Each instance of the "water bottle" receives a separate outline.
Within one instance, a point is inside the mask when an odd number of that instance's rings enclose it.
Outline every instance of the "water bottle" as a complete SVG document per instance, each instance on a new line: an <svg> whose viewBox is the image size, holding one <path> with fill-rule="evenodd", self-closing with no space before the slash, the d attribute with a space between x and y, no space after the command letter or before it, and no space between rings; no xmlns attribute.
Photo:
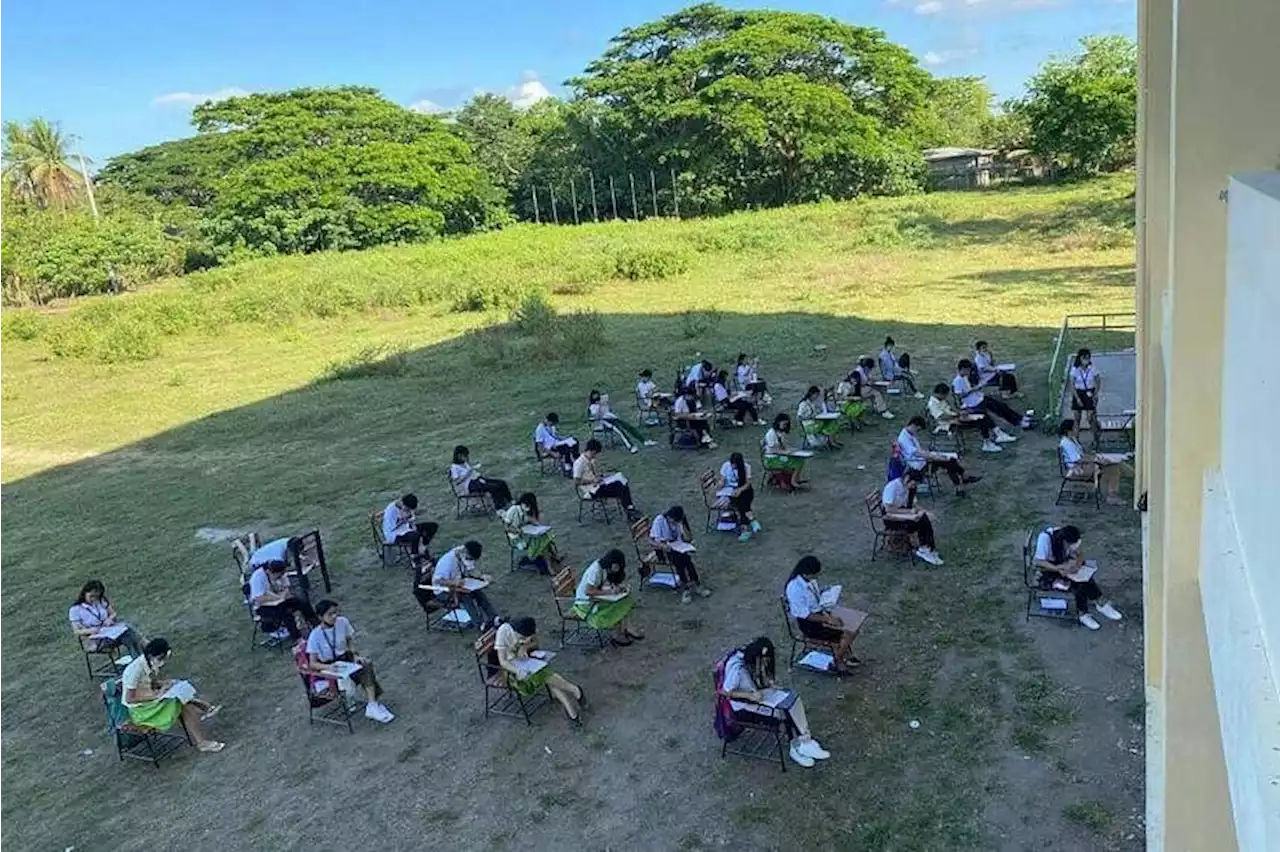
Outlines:
<svg viewBox="0 0 1280 852"><path fill-rule="evenodd" d="M1035 413L1033 409L1029 409L1023 414L1020 426L1024 430L1031 430L1033 427L1033 419Z"/></svg>

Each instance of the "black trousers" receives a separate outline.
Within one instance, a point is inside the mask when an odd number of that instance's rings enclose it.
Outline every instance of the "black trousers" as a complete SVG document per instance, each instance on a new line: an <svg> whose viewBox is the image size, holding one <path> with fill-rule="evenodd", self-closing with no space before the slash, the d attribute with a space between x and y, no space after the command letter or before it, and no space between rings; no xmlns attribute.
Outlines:
<svg viewBox="0 0 1280 852"><path fill-rule="evenodd" d="M366 661L358 671L351 675L350 679L358 685L373 692L375 700L381 696L383 691L378 681L372 664ZM331 660L321 662L328 664L337 661L356 662L355 654L349 651Z"/></svg>
<svg viewBox="0 0 1280 852"><path fill-rule="evenodd" d="M634 507L629 485L617 482L611 482L599 486L596 492L597 496L602 499L614 499L620 501L625 508L630 509Z"/></svg>
<svg viewBox="0 0 1280 852"><path fill-rule="evenodd" d="M925 470L933 471L944 470L953 484L959 486L963 482L964 470L957 460L950 459L945 461L929 460L926 468L908 470L909 477L918 483L923 481L925 477Z"/></svg>
<svg viewBox="0 0 1280 852"><path fill-rule="evenodd" d="M767 392L767 384L763 381L754 381L747 384L744 389L745 390L754 394L763 394Z"/></svg>
<svg viewBox="0 0 1280 852"><path fill-rule="evenodd" d="M700 584L700 578L690 554L671 551L667 551L665 555L669 563L675 570L682 586L695 585Z"/></svg>
<svg viewBox="0 0 1280 852"><path fill-rule="evenodd" d="M570 444L558 445L553 448L553 452L559 456L563 464L570 467L580 454L577 442Z"/></svg>
<svg viewBox="0 0 1280 852"><path fill-rule="evenodd" d="M431 522L417 522L412 530L397 536L395 543L407 545L415 554L429 554L428 547L429 543L439 529L439 525Z"/></svg>
<svg viewBox="0 0 1280 852"><path fill-rule="evenodd" d="M686 419L677 414L675 420L678 428L687 428L693 431L701 442L702 436L709 434L709 425L706 420L698 418L692 418Z"/></svg>
<svg viewBox="0 0 1280 852"><path fill-rule="evenodd" d="M897 362L904 372L900 374L897 378L906 384L913 394L918 392L909 371L911 361L909 353L904 352L898 357Z"/></svg>
<svg viewBox="0 0 1280 852"><path fill-rule="evenodd" d="M981 412L981 419L967 419L958 421L958 425L962 428L977 429L980 433L984 440L990 440L995 424L991 417L984 412Z"/></svg>
<svg viewBox="0 0 1280 852"><path fill-rule="evenodd" d="M774 724L785 723L788 737L793 738L799 735L799 731L788 713L784 719L779 719L776 715L771 717L760 713L756 713L746 710L733 710L733 717L740 722L757 725L764 724Z"/></svg>
<svg viewBox="0 0 1280 852"><path fill-rule="evenodd" d="M1095 580L1091 579L1082 583L1073 581L1063 575L1052 572L1045 572L1043 580L1051 584L1056 580L1065 580L1070 586L1069 590L1074 596L1078 614L1083 615L1089 611L1089 602L1101 599L1103 593Z"/></svg>
<svg viewBox="0 0 1280 852"><path fill-rule="evenodd" d="M745 518L752 510L754 498L754 492L753 487L749 486L740 493L729 497L729 503L732 509L738 514L740 518Z"/></svg>
<svg viewBox="0 0 1280 852"><path fill-rule="evenodd" d="M474 493L490 493L497 510L503 510L511 504L511 494L509 486L504 480L479 477L469 482L469 492Z"/></svg>
<svg viewBox="0 0 1280 852"><path fill-rule="evenodd" d="M297 627L295 614L301 614L308 624L314 626L318 621L310 603L304 600L291 597L273 605L259 606L257 611L264 627L269 627L273 630L282 627L287 631L291 639L295 641L302 637Z"/></svg>
<svg viewBox="0 0 1280 852"><path fill-rule="evenodd" d="M483 590L477 590L458 594L458 601L472 619L473 625L478 626L484 622L489 622L498 616L498 612ZM453 595L449 591L436 595L436 602L447 606L452 603Z"/></svg>
<svg viewBox="0 0 1280 852"><path fill-rule="evenodd" d="M1002 400L985 395L975 410L994 415L1015 426L1021 426L1022 415Z"/></svg>
<svg viewBox="0 0 1280 852"><path fill-rule="evenodd" d="M933 527L927 515L921 515L918 520L909 520L885 519L885 525L888 530L902 531L916 534L921 546L932 550L936 548L936 544Z"/></svg>
<svg viewBox="0 0 1280 852"><path fill-rule="evenodd" d="M733 418L737 423L741 424L749 414L753 421L759 421L759 413L755 405L749 399L738 399L738 400L726 403L726 407L734 412Z"/></svg>

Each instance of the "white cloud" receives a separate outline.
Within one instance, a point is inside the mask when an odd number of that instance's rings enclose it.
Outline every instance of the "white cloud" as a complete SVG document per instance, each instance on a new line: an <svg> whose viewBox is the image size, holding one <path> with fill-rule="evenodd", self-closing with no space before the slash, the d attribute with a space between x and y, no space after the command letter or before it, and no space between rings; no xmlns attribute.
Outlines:
<svg viewBox="0 0 1280 852"><path fill-rule="evenodd" d="M207 101L217 101L249 94L247 90L237 87L226 87L210 92L196 92L180 91L163 94L153 99L152 104L156 106L178 106L193 107Z"/></svg>
<svg viewBox="0 0 1280 852"><path fill-rule="evenodd" d="M522 76L522 81L518 84L508 88L505 92L506 97L518 108L527 108L544 99L551 97L551 92L538 78L537 72L527 71Z"/></svg>
<svg viewBox="0 0 1280 852"><path fill-rule="evenodd" d="M924 54L922 58L926 65L936 66L945 64L974 56L978 53L978 48L970 48L934 51L929 51Z"/></svg>
<svg viewBox="0 0 1280 852"><path fill-rule="evenodd" d="M435 114L449 111L446 108L435 102L428 99L422 99L409 104L408 109L415 112L426 114Z"/></svg>
<svg viewBox="0 0 1280 852"><path fill-rule="evenodd" d="M924 16L928 16L940 14L944 8L944 4L938 0L927 0L925 2L920 3L913 8L916 14Z"/></svg>

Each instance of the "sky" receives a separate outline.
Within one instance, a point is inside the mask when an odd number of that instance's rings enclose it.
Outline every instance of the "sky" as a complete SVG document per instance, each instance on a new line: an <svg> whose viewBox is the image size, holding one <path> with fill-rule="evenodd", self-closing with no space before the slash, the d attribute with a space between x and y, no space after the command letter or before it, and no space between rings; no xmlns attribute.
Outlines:
<svg viewBox="0 0 1280 852"><path fill-rule="evenodd" d="M565 92L563 83L601 54L614 34L691 4L656 0L483 0L443 3L430 0L375 0L359 3L324 0L221 0L217 3L134 0L124 4L82 0L7 0L0 29L0 119L49 118L82 141L84 153L100 165L110 156L191 133L190 110L200 100L246 92L347 84L371 85L396 102L426 111L456 108L480 90L504 94L520 105ZM1017 95L1046 56L1072 52L1083 35L1136 32L1134 0L763 0L757 3L725 2L727 6L780 8L817 13L885 31L889 39L910 49L933 74L984 76L1001 99Z"/></svg>

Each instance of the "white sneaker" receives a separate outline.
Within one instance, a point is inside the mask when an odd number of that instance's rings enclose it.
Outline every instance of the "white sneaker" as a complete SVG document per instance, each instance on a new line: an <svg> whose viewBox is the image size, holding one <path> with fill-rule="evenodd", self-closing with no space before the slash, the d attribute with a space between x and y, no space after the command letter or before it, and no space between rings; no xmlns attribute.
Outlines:
<svg viewBox="0 0 1280 852"><path fill-rule="evenodd" d="M935 550L928 549L924 558L936 566L942 566L946 563Z"/></svg>
<svg viewBox="0 0 1280 852"><path fill-rule="evenodd" d="M803 767L808 768L814 766L815 760L805 753L797 743L792 743L789 750L789 755L793 762Z"/></svg>
<svg viewBox="0 0 1280 852"><path fill-rule="evenodd" d="M882 412L880 416L884 419L889 420L894 419L895 415L891 411L887 411Z"/></svg>
<svg viewBox="0 0 1280 852"><path fill-rule="evenodd" d="M934 564L931 556L931 552L926 548L922 546L915 550L915 555L920 559L931 564Z"/></svg>
<svg viewBox="0 0 1280 852"><path fill-rule="evenodd" d="M1095 631L1100 629L1100 625L1093 615L1085 612L1079 619L1080 623L1089 629Z"/></svg>
<svg viewBox="0 0 1280 852"><path fill-rule="evenodd" d="M1113 621L1120 621L1123 617L1121 613L1109 602L1097 607L1097 611L1105 617Z"/></svg>
<svg viewBox="0 0 1280 852"><path fill-rule="evenodd" d="M644 447L650 447L657 446L657 442L652 440L644 440Z"/></svg>
<svg viewBox="0 0 1280 852"><path fill-rule="evenodd" d="M388 723L394 720L395 716L391 711L379 702L370 702L366 705L365 716L368 718L381 723Z"/></svg>
<svg viewBox="0 0 1280 852"><path fill-rule="evenodd" d="M1002 452L1002 447L991 441L984 441L981 449L983 452L992 453L997 453Z"/></svg>
<svg viewBox="0 0 1280 852"><path fill-rule="evenodd" d="M830 758L831 754L826 750L822 748L816 740L810 738L801 742L798 748L804 754L816 760L824 760Z"/></svg>
<svg viewBox="0 0 1280 852"><path fill-rule="evenodd" d="M995 436L995 441L998 443L1009 443L1016 442L1018 438L999 429L996 429Z"/></svg>
<svg viewBox="0 0 1280 852"><path fill-rule="evenodd" d="M916 392L914 395L914 398L919 399L924 399L924 394L920 392Z"/></svg>
<svg viewBox="0 0 1280 852"><path fill-rule="evenodd" d="M719 446L713 441L709 441L705 446L709 449L715 449Z"/></svg>
<svg viewBox="0 0 1280 852"><path fill-rule="evenodd" d="M637 446L633 445L628 449L631 454L635 454L639 452L639 448Z"/></svg>

